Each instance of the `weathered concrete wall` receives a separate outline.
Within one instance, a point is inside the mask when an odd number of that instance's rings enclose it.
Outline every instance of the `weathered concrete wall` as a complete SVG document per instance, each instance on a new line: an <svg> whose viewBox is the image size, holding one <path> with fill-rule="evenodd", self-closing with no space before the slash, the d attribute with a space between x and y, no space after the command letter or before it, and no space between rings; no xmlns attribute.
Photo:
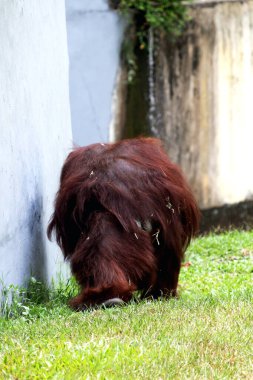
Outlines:
<svg viewBox="0 0 253 380"><path fill-rule="evenodd" d="M148 52L138 51L137 62L139 66L135 83L128 87L122 82L119 88L119 103L118 118L115 122L115 128L118 132L118 138L135 136L141 134L152 134L163 139L170 157L181 166L193 189L201 209L253 199L253 175L251 175L253 130L251 120L251 105L253 97L253 1L217 0L198 0L190 8L191 19L183 35L173 42L165 36L150 32ZM121 78L126 79L125 68L121 67Z"/></svg>
<svg viewBox="0 0 253 380"><path fill-rule="evenodd" d="M74 143L78 145L85 145L100 141L114 140L114 129L110 129L110 125L116 111L114 107L114 94L117 77L122 38L124 29L124 23L116 11L112 11L109 7L107 0L95 0L91 1L75 0L66 0L66 7L67 25L70 66L70 92L71 114Z"/></svg>
<svg viewBox="0 0 253 380"><path fill-rule="evenodd" d="M0 209L0 279L6 284L22 284L32 274L39 278L49 279L62 269L62 259L56 244L50 243L46 237L46 227L52 211L53 201L58 185L60 169L66 154L72 146L72 138L70 120L68 85L68 68L67 45L64 2L56 0L35 1L31 0L1 0L0 5L0 45L1 49L0 70L0 180L1 186Z"/></svg>
<svg viewBox="0 0 253 380"><path fill-rule="evenodd" d="M164 36L159 39L155 54L155 93L156 97L155 124L160 136L164 139L170 156L179 163L188 177L191 183L201 207L206 208L229 203L239 202L253 197L252 152L253 131L252 124L253 72L253 1L245 2L207 2L193 7L191 12L192 20L183 37L175 43L170 43Z"/></svg>

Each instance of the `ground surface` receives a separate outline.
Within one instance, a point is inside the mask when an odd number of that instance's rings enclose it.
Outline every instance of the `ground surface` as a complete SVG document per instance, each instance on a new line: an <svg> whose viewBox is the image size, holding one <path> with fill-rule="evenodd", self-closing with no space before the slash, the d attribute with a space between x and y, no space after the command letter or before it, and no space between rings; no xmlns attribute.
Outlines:
<svg viewBox="0 0 253 380"><path fill-rule="evenodd" d="M134 303L121 308L98 310L82 313L72 312L66 305L67 298L76 290L72 282L66 286L62 284L57 289L50 293L40 284L31 281L27 302L23 304L16 298L11 311L3 301L2 308L4 315L0 320L0 379L167 379L253 379L253 316L252 312L253 258L253 232L239 232L235 231L220 235L212 235L195 240L187 252L186 264L182 269L180 279L180 298L176 300Z"/></svg>

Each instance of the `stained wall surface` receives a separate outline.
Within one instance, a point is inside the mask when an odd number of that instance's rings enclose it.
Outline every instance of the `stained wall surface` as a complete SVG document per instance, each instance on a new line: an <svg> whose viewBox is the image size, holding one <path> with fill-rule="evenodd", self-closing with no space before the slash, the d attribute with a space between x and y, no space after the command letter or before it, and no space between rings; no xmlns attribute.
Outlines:
<svg viewBox="0 0 253 380"><path fill-rule="evenodd" d="M174 44L163 37L160 38L155 57L155 108L156 126L159 131L159 136L164 139L167 149L172 159L181 165L189 180L197 197L200 207L206 208L253 199L252 150L253 133L252 122L253 74L253 1L237 2L233 1L215 2L202 1L192 7L191 12L192 19L184 35Z"/></svg>
<svg viewBox="0 0 253 380"><path fill-rule="evenodd" d="M0 280L6 284L23 284L32 274L41 279L48 280L61 271L65 271L59 250L55 244L48 241L46 237L46 227L52 211L53 201L58 186L60 169L66 155L72 146L72 137L70 119L68 79L68 65L67 44L64 2L55 0L32 1L34 0L4 0L0 2L0 45L1 49L0 70L0 183L1 187L0 208Z"/></svg>

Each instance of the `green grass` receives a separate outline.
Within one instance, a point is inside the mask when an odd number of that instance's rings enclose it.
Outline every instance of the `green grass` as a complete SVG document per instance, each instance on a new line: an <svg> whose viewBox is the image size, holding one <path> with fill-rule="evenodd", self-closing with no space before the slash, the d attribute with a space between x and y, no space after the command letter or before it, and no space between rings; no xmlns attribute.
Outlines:
<svg viewBox="0 0 253 380"><path fill-rule="evenodd" d="M182 268L180 278L180 296L178 300L132 303L125 307L105 310L101 309L83 313L72 312L66 305L67 299L76 290L73 281L65 285L61 284L49 292L42 284L32 281L29 286L28 296L24 290L22 297L27 300L23 303L17 295L11 308L3 302L2 309L4 314L0 320L0 379L175 379L253 379L253 313L252 309L253 261L253 231L247 232L232 231L221 235L211 235L196 239L187 251L186 262L191 264ZM12 288L13 295L17 294L17 289Z"/></svg>

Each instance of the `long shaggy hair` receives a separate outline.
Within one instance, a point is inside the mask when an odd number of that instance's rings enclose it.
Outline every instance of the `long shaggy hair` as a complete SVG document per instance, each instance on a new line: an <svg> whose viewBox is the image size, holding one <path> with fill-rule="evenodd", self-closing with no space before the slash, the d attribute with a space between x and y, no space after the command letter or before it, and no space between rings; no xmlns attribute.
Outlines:
<svg viewBox="0 0 253 380"><path fill-rule="evenodd" d="M148 138L125 140L112 144L96 144L75 149L67 158L63 167L60 180L60 187L55 199L55 209L48 227L48 238L55 232L57 242L61 248L65 258L70 261L71 269L81 288L81 293L69 303L75 309L80 309L104 302L116 297L126 302L130 300L135 290L141 290L143 297L175 296L177 292L178 278L184 252L198 228L199 218L199 211L193 196L178 167L169 160L158 139Z"/></svg>

